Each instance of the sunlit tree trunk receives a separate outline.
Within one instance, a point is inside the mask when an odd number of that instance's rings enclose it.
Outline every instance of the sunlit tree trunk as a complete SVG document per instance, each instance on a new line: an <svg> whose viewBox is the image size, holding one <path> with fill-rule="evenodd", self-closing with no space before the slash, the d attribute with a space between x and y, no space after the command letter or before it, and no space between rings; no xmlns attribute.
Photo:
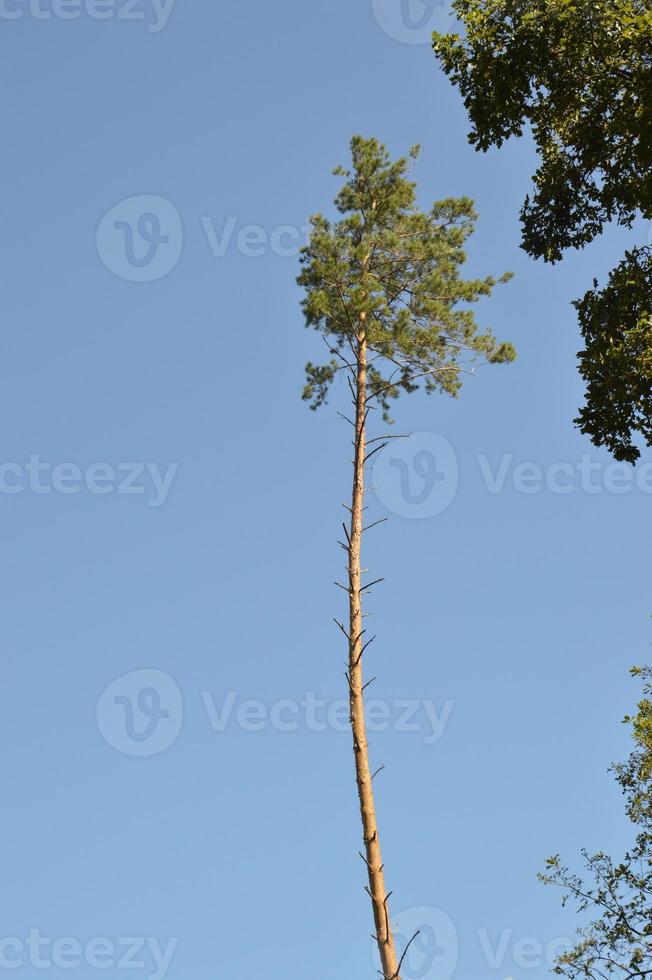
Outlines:
<svg viewBox="0 0 652 980"><path fill-rule="evenodd" d="M392 933L372 784L372 773L370 768L364 711L363 655L365 647L362 604L361 551L363 531L364 475L366 447L367 397L367 346L363 315L357 343L355 377L356 408L355 425L355 448L348 555L349 589L349 661L350 707L357 785L365 851L364 857L368 871L368 890L372 902L375 930L383 973L386 978L398 978L398 969L394 939Z"/></svg>

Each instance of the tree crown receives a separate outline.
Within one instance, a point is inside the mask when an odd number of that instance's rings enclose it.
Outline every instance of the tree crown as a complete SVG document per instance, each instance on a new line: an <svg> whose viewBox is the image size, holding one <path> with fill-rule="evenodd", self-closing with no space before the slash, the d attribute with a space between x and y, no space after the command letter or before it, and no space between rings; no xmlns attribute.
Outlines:
<svg viewBox="0 0 652 980"><path fill-rule="evenodd" d="M422 387L429 393L440 390L455 396L461 384L461 373L480 358L492 363L508 362L516 356L510 343L498 343L490 330L480 333L469 305L490 294L497 281L508 281L510 273L499 278L463 279L459 271L466 259L464 244L474 228L477 215L469 198L448 199L436 202L428 212L417 208L414 183L408 179L408 171L418 154L418 146L411 149L409 159L391 160L385 147L376 140L355 136L351 142L352 163L350 169L339 167L333 172L345 180L334 201L342 218L333 223L320 214L313 216L309 243L302 249L302 268L297 281L306 290L302 304L307 324L322 333L332 357L324 364L307 364L303 396L315 409L323 404L337 372L354 365L362 339L368 352L367 384L370 397L376 397L387 417L390 399Z"/></svg>
<svg viewBox="0 0 652 980"><path fill-rule="evenodd" d="M465 29L465 34L434 34L434 49L445 71L460 90L472 124L469 140L483 151L530 127L541 163L533 177L534 195L526 198L521 213L524 250L533 257L557 262L566 248L586 246L612 221L630 227L637 215L652 218L652 116L649 94L652 89L652 14L648 0L453 0L453 6ZM650 376L652 353L652 263L649 249L639 247L628 252L602 291L596 286L577 303L585 348L579 355L581 373L587 384L586 403L576 421L596 445L606 445L619 460L635 461L640 454L631 437L638 431L652 446L652 386Z"/></svg>
<svg viewBox="0 0 652 980"><path fill-rule="evenodd" d="M542 163L534 176L535 192L532 202L528 197L522 210L524 247L529 254L557 261L566 247L580 247L591 241L611 219L629 226L639 210L646 217L652 217L652 119L649 96L652 85L652 15L646 0L478 0L453 0L453 7L466 28L466 34L434 34L434 49L445 71L459 88L473 126L469 139L481 149L502 144L509 136L522 134L524 125L529 122Z"/></svg>

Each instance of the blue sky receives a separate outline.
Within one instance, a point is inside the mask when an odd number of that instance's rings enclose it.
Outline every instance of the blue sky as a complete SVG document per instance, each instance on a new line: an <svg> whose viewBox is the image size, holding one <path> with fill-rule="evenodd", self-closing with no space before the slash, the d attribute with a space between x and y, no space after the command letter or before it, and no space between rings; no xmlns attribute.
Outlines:
<svg viewBox="0 0 652 980"><path fill-rule="evenodd" d="M304 363L321 349L301 323L295 247L308 214L329 209L351 134L377 135L395 155L420 142L419 201L464 194L475 198L481 219L469 249L469 273L517 273L478 313L519 351L515 365L481 370L456 401L415 395L397 406L397 430L417 433L374 470L370 512L391 518L370 537L366 565L387 578L374 597L374 760L387 767L376 783L388 878L401 933L422 925L425 938L404 973L408 980L543 978L554 939L572 934L577 921L534 877L552 851L573 859L581 846L619 850L628 839L619 796L606 769L629 750L622 717L639 694L627 668L648 659L650 467L617 472L571 425L583 397L574 359L580 344L571 301L615 265L627 243L647 241L647 227L612 232L555 268L532 263L519 248L518 213L535 161L527 140L483 156L468 147L463 107L421 39L451 21L444 5L405 9L395 0L219 4L206 0L85 4L6 0L0 13L5 100L0 244L2 277L2 580L5 651L1 703L5 784L1 967L19 978L46 975L236 980L375 975L348 738L341 725L344 647L330 617L342 613L338 532L349 483L349 433L337 417L342 391L316 416L299 401Z"/></svg>

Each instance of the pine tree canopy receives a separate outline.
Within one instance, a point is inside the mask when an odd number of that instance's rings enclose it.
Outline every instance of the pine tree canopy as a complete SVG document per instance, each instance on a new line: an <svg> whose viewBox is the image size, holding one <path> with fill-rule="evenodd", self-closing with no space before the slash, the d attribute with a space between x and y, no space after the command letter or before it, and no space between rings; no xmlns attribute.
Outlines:
<svg viewBox="0 0 652 980"><path fill-rule="evenodd" d="M479 332L471 304L490 294L497 282L506 282L512 275L508 273L499 278L463 279L459 273L466 259L464 244L474 229L477 216L470 198L438 200L428 212L420 210L415 201L415 185L407 175L419 152L415 146L408 157L392 161L385 147L376 140L356 136L351 140L352 168L337 167L334 173L345 178L334 204L342 217L333 223L320 214L313 216L310 242L303 248L298 283L306 289L303 304L306 324L322 333L331 356L324 364L307 363L304 396L314 409L323 404L338 371L354 366L360 341L366 344L368 395L377 399L387 419L391 398L422 388L429 393L440 390L455 396L461 384L461 373L472 370L478 360L494 363L509 362L516 356L511 343L498 343L490 330Z"/></svg>

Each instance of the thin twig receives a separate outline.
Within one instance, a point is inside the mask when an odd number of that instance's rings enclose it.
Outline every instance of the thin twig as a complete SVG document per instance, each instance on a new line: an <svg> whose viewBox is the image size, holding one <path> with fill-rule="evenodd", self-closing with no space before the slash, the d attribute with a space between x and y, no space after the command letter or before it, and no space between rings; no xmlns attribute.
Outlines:
<svg viewBox="0 0 652 980"><path fill-rule="evenodd" d="M349 634L344 627L342 623L341 623L335 618L334 617L334 621L344 634L349 641L350 643L350 636Z"/></svg>
<svg viewBox="0 0 652 980"><path fill-rule="evenodd" d="M365 456L364 463L366 465L370 458L376 453L384 448L388 445L387 440L378 446Z"/></svg>
<svg viewBox="0 0 652 980"><path fill-rule="evenodd" d="M376 521L371 524L364 527L363 528L363 533L382 523L388 521L388 520L387 516Z"/></svg>
<svg viewBox="0 0 652 980"><path fill-rule="evenodd" d="M420 933L420 930L417 930L413 936L407 944L403 953L401 957L396 971L392 979L392 980L396 980L399 978L400 972L401 967L409 948L412 943Z"/></svg>

